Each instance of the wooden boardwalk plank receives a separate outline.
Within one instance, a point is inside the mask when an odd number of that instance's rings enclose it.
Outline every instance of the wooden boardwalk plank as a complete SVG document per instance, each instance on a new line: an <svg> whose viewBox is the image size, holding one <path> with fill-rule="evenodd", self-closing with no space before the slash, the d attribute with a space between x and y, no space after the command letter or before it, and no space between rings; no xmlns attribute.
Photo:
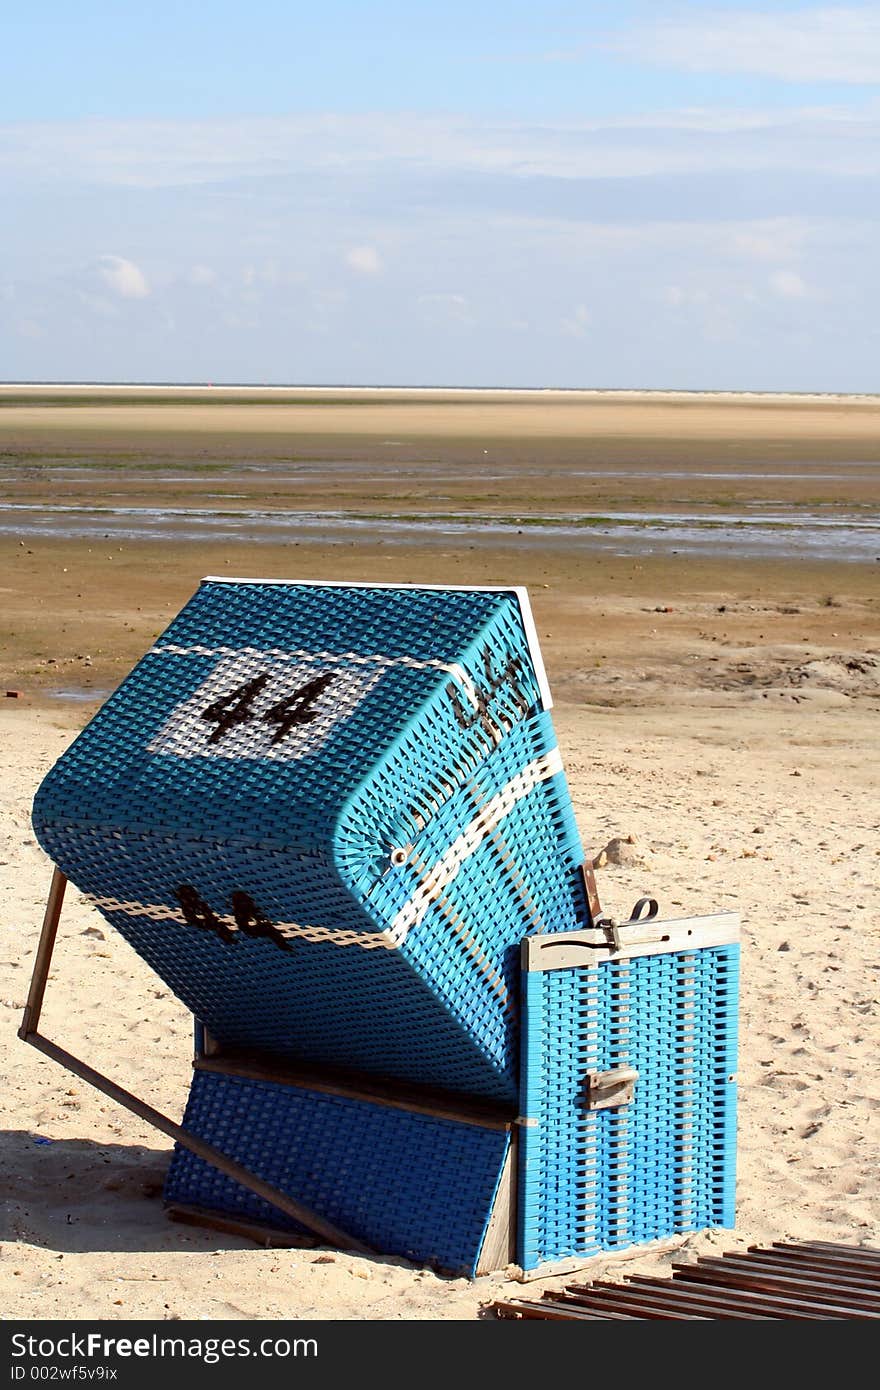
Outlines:
<svg viewBox="0 0 880 1390"><path fill-rule="evenodd" d="M610 1308L625 1313L631 1317L646 1319L664 1319L689 1320L705 1318L707 1314L693 1312L679 1306L675 1300L655 1300L641 1295L638 1289L633 1289L627 1284L595 1286L591 1289L588 1304L590 1310ZM574 1305L566 1300L561 1306L570 1307ZM586 1308L586 1302L577 1306Z"/></svg>
<svg viewBox="0 0 880 1390"><path fill-rule="evenodd" d="M716 1288L710 1285L697 1284L687 1285L683 1281L673 1285L682 1289L686 1287L694 1291L687 1296L706 1300L706 1305L728 1311L718 1315L737 1317L742 1316L777 1319L790 1317L792 1305L789 1298L726 1287ZM671 1282L667 1279L656 1281L666 1287ZM630 1276L641 1283L645 1276ZM810 1317L827 1315L810 1313ZM842 1316L835 1313L827 1316ZM798 1312L797 1317L803 1316Z"/></svg>
<svg viewBox="0 0 880 1390"><path fill-rule="evenodd" d="M789 1259L779 1252L764 1252L746 1255L739 1252L726 1252L722 1257L723 1265L727 1267L747 1268L770 1273L776 1272L806 1279L815 1284L823 1277L840 1289L850 1288L878 1298L877 1285L863 1269L854 1269L844 1266L834 1266L813 1257Z"/></svg>
<svg viewBox="0 0 880 1390"><path fill-rule="evenodd" d="M880 1266L880 1252L866 1247L846 1247L817 1242L812 1242L796 1245L779 1242L774 1242L771 1248L775 1250L820 1257L836 1265L856 1265L861 1268L865 1267L875 1270ZM760 1247L749 1247L757 1251Z"/></svg>
<svg viewBox="0 0 880 1390"><path fill-rule="evenodd" d="M674 1264L671 1277L631 1275L616 1283L608 1280L569 1285L560 1291L546 1291L541 1300L499 1301L491 1306L498 1317L564 1320L622 1319L683 1320L728 1319L817 1320L880 1319L880 1249L821 1242L778 1242L766 1247L752 1246L745 1251L728 1251L719 1256L699 1257L696 1262Z"/></svg>
<svg viewBox="0 0 880 1390"><path fill-rule="evenodd" d="M692 1294L684 1285L677 1291L669 1289L669 1280L652 1280L631 1278L626 1285L631 1295L659 1309L671 1309L690 1313L705 1318L732 1316L725 1308L724 1303L704 1294L701 1290ZM570 1301L591 1307L595 1296L591 1288L585 1288L582 1294L576 1294ZM749 1311L741 1315L750 1318L762 1315ZM566 1289L566 1295L574 1292ZM566 1296L564 1302L570 1302Z"/></svg>
<svg viewBox="0 0 880 1390"><path fill-rule="evenodd" d="M515 1319L568 1320L591 1319L629 1319L631 1315L602 1311L590 1312L571 1309L551 1301L539 1301L519 1300L511 1301L499 1300L491 1306L500 1318Z"/></svg>
<svg viewBox="0 0 880 1390"><path fill-rule="evenodd" d="M824 1283L818 1288L815 1280L772 1272L768 1273L744 1263L737 1267L723 1268L723 1260L706 1260L694 1265L674 1267L675 1278L688 1281L722 1284L790 1295L792 1298L823 1303L830 1305L851 1307L853 1315L880 1317L880 1295L844 1289Z"/></svg>

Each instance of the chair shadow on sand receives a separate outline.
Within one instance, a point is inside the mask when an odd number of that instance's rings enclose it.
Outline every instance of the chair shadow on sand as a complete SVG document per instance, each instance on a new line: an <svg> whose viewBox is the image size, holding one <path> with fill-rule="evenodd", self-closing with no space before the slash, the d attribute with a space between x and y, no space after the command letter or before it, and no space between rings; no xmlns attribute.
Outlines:
<svg viewBox="0 0 880 1390"><path fill-rule="evenodd" d="M59 1254L107 1252L192 1254L232 1249L256 1251L255 1240L234 1232L171 1220L162 1202L162 1190L171 1154L171 1146L154 1148L132 1143L107 1143L84 1139L52 1139L30 1130L0 1130L0 1180L6 1197L0 1205L0 1243L33 1245ZM401 1257L370 1255L371 1263L409 1269L415 1266ZM325 1247L317 1244L305 1254L319 1253Z"/></svg>
<svg viewBox="0 0 880 1390"><path fill-rule="evenodd" d="M22 1241L62 1252L186 1249L195 1235L209 1247L210 1235L171 1224L161 1204L162 1185L170 1157L170 1148L77 1139L51 1139L29 1130L8 1130L0 1133L0 1172L6 1196L0 1216L0 1239L7 1242Z"/></svg>

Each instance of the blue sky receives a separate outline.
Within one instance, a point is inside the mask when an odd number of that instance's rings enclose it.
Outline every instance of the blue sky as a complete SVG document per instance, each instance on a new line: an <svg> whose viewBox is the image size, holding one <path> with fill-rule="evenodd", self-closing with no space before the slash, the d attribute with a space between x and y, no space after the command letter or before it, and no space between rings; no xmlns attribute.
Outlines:
<svg viewBox="0 0 880 1390"><path fill-rule="evenodd" d="M11 380L142 380L875 391L880 333L877 237L880 196L880 5L593 3L325 3L318 8L274 0L129 6L80 0L77 5L35 2L5 17L0 72L0 162L5 207L0 232L0 378Z"/></svg>

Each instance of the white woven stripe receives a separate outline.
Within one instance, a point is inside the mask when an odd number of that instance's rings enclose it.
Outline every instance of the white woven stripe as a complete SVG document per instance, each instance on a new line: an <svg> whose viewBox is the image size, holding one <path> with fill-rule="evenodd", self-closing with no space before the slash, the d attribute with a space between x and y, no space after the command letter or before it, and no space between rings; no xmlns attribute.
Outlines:
<svg viewBox="0 0 880 1390"><path fill-rule="evenodd" d="M421 921L431 906L455 878L468 858L472 857L516 804L541 784L562 771L562 760L557 748L525 765L505 787L488 801L427 874L414 895L397 914L387 931L376 933L327 928L290 922L273 923L273 928L282 936L343 946L356 945L364 949L397 949L403 944L410 929ZM129 916L185 924L186 918L178 907L83 894L93 906L106 912L119 912ZM233 916L216 913L219 922L233 932L240 930Z"/></svg>
<svg viewBox="0 0 880 1390"><path fill-rule="evenodd" d="M207 646L198 645L184 646L172 643L158 644L149 650L145 655L216 656L246 656L264 660L311 660L325 662L341 662L357 665L378 665L390 668L401 666L413 669L436 670L444 671L461 684L475 710L479 708L476 690L472 680L458 663L446 663L433 659L421 660L407 656L391 657L380 654L335 653L298 650L291 651L279 648L263 650L249 647Z"/></svg>
<svg viewBox="0 0 880 1390"><path fill-rule="evenodd" d="M272 924L274 930L284 937L291 938L298 937L315 942L328 942L340 946L357 945L365 949L396 949L397 943L390 932L374 933L361 933L344 929L333 929L287 922ZM185 924L187 919L179 908L158 904L150 904L84 894L87 901L100 910L107 912L118 912L131 917L145 917L155 921L166 921ZM224 914L214 913L220 924L234 932L240 931L234 917Z"/></svg>
<svg viewBox="0 0 880 1390"><path fill-rule="evenodd" d="M466 860L474 854L516 804L539 785L562 771L562 761L558 749L553 749L525 766L503 789L486 802L478 814L431 869L414 895L396 915L389 933L397 945L403 942L409 930L420 922L432 904L456 877Z"/></svg>
<svg viewBox="0 0 880 1390"><path fill-rule="evenodd" d="M146 917L155 921L172 921L184 924L186 919L180 909L160 904L146 904L132 900L122 900L111 897L101 897L89 894L81 895L93 906L104 911L120 912L126 915L138 917Z"/></svg>

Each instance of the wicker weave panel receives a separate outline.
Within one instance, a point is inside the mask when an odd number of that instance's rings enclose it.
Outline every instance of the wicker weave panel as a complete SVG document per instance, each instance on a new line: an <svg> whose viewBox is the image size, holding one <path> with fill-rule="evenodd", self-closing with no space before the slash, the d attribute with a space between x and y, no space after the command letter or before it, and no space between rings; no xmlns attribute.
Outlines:
<svg viewBox="0 0 880 1390"><path fill-rule="evenodd" d="M520 1172L520 1262L526 1270L548 1262L634 1245L682 1232L734 1225L737 1018L739 947L730 945L694 951L652 955L587 967L525 973L526 1006L521 1111L537 1125L524 1128ZM586 1073L624 1066L639 1072L633 1102L611 1109L586 1108Z"/></svg>
<svg viewBox="0 0 880 1390"><path fill-rule="evenodd" d="M212 1073L195 1073L184 1122L186 1127L374 1249L455 1273L474 1274L509 1145L508 1133L289 1086ZM180 1146L176 1148L164 1190L166 1201L235 1216L285 1230L301 1230L295 1222Z"/></svg>
<svg viewBox="0 0 880 1390"><path fill-rule="evenodd" d="M46 778L36 797L33 823L43 847L220 1041L515 1101L517 1088L517 943L525 934L572 929L583 922L583 893L575 871L582 854L549 714L544 712L518 605L512 594L318 588L310 586L206 583Z"/></svg>

